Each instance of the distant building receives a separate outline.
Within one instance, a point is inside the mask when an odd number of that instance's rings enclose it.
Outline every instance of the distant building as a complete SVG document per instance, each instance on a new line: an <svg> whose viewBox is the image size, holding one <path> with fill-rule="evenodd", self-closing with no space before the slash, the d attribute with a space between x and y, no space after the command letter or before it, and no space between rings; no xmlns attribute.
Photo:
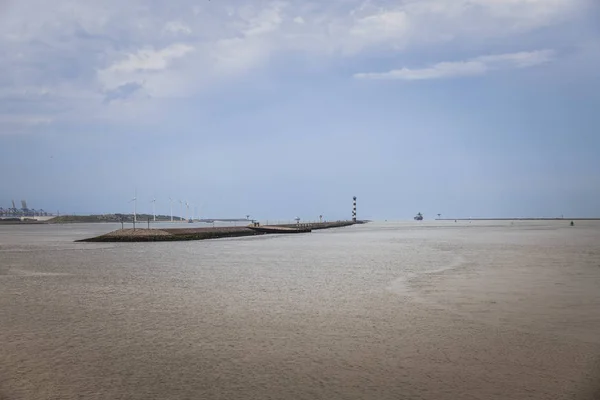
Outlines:
<svg viewBox="0 0 600 400"><path fill-rule="evenodd" d="M12 207L4 208L0 206L0 217L7 218L15 218L47 216L52 216L52 214L47 212L42 209L37 210L32 208L28 208L26 201L22 199L21 203L22 207L20 209L15 207L15 203L16 202L12 201Z"/></svg>

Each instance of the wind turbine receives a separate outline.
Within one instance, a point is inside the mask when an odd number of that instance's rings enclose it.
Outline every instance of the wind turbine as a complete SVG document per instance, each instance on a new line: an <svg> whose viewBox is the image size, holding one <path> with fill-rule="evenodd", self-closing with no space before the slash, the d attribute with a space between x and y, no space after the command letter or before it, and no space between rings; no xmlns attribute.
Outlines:
<svg viewBox="0 0 600 400"><path fill-rule="evenodd" d="M153 205L153 222L156 222L155 205L156 200L154 196L153 199L151 202Z"/></svg>
<svg viewBox="0 0 600 400"><path fill-rule="evenodd" d="M133 202L134 204L134 214L133 212L134 223L137 222L136 214L137 196L137 190L135 190L134 197L129 201L130 203Z"/></svg>
<svg viewBox="0 0 600 400"><path fill-rule="evenodd" d="M173 199L169 197L170 203L170 208L171 222L173 222Z"/></svg>
<svg viewBox="0 0 600 400"><path fill-rule="evenodd" d="M180 222L183 218L184 213L183 208L183 200L179 200L179 202L181 206Z"/></svg>
<svg viewBox="0 0 600 400"><path fill-rule="evenodd" d="M186 200L185 202L186 208L187 213L186 211L186 220L189 220L189 204Z"/></svg>

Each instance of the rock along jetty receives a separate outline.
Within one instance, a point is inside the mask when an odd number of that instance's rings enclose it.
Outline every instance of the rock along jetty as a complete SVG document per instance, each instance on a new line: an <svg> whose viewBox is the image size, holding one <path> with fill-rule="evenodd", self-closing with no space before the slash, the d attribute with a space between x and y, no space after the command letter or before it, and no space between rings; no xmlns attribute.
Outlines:
<svg viewBox="0 0 600 400"><path fill-rule="evenodd" d="M333 222L302 224L258 226L251 225L244 227L228 227L184 228L146 229L123 229L114 231L100 236L76 241L79 242L145 242L168 241L180 241L199 240L272 234L308 233L316 229L327 229L348 226L356 224L358 222L346 221Z"/></svg>

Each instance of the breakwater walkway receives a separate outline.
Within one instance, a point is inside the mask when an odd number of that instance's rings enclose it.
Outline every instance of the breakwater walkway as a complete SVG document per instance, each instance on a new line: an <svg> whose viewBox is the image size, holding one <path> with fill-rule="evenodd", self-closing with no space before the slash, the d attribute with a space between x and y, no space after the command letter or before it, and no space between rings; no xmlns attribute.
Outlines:
<svg viewBox="0 0 600 400"><path fill-rule="evenodd" d="M196 228L135 229L121 229L96 237L79 240L77 242L146 242L169 241L178 241L201 240L234 237L239 237L272 234L308 233L313 230L337 228L354 225L358 222L350 221L337 221L333 222L302 224L255 226L251 225L243 227L218 227Z"/></svg>

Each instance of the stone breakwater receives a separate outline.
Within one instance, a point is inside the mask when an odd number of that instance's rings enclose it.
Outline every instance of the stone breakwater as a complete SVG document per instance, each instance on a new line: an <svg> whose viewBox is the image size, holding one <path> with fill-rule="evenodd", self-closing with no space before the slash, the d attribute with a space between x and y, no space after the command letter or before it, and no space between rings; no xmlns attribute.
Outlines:
<svg viewBox="0 0 600 400"><path fill-rule="evenodd" d="M252 226L244 227L218 227L196 228L141 229L124 229L118 230L96 237L79 240L77 242L142 242L165 241L177 241L200 240L235 237L239 237L272 234L284 234L289 233L295 229L302 229L303 231L317 229L326 229L342 227L356 224L351 221L339 221L335 222L304 224L280 225L263 226L260 228L274 228L273 231L277 228L293 228L291 229L282 229L278 232L266 232L262 230L255 230Z"/></svg>
<svg viewBox="0 0 600 400"><path fill-rule="evenodd" d="M360 221L355 222L351 221L337 221L335 222L311 223L287 224L277 225L275 226L290 228L309 228L313 230L328 229L348 226L358 224L362 224L366 222Z"/></svg>

